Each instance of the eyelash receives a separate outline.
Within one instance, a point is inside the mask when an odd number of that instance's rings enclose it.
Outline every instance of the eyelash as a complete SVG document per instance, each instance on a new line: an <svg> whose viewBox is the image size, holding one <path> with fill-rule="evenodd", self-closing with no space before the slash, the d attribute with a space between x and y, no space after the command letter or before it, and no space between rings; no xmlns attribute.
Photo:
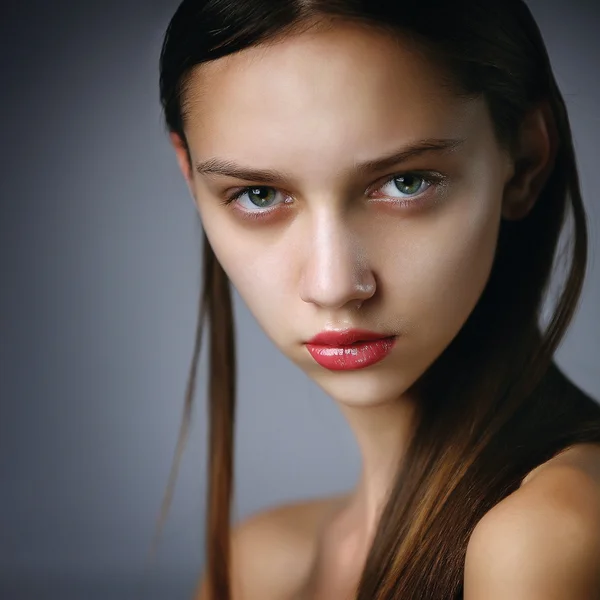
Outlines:
<svg viewBox="0 0 600 600"><path fill-rule="evenodd" d="M392 203L408 209L426 203L422 196L432 187L436 187L444 184L447 178L440 173L434 172L421 172L411 171L392 175L383 182L377 189L380 189L397 179L408 176L415 176L429 185L426 189L410 199L393 198ZM278 210L277 206L263 210L250 211L243 209L232 209L242 214L242 218L254 220L266 219L270 215ZM259 189L276 189L270 186L254 185L252 186L246 186L238 190L221 202L222 205L229 206L246 193L252 190Z"/></svg>

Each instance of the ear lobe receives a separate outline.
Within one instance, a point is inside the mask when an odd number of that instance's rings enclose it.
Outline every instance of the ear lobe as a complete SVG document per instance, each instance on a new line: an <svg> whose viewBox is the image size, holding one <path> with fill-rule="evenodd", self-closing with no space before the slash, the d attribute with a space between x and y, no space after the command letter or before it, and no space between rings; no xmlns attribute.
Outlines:
<svg viewBox="0 0 600 600"><path fill-rule="evenodd" d="M502 206L502 218L509 220L519 220L527 216L535 204L554 166L558 147L558 136L553 115L548 103L545 101L527 114L520 128L516 151L513 157L514 169L514 175L506 186Z"/></svg>
<svg viewBox="0 0 600 600"><path fill-rule="evenodd" d="M188 185L191 186L192 182L192 176L191 167L188 156L187 145L180 135L172 131L169 135L176 154L176 157L181 171Z"/></svg>

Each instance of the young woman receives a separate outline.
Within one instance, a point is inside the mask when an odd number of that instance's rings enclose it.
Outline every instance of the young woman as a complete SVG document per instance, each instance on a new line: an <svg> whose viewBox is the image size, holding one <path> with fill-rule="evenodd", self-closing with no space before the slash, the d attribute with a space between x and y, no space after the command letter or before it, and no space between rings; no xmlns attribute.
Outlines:
<svg viewBox="0 0 600 600"><path fill-rule="evenodd" d="M600 597L600 407L562 374L552 359L576 308L586 266L587 232L568 117L539 30L522 0L184 0L169 24L161 55L160 92L168 129L182 171L198 209L204 232L204 282L182 440L194 391L203 322L210 320L210 450L207 564L197 598L216 600L343 600L347 599L588 600ZM338 403L356 437L363 459L360 481L348 494L266 510L229 530L235 402L235 356L230 281L274 344ZM540 326L540 309L553 269L559 234L572 214L572 252L564 290L546 327Z"/></svg>

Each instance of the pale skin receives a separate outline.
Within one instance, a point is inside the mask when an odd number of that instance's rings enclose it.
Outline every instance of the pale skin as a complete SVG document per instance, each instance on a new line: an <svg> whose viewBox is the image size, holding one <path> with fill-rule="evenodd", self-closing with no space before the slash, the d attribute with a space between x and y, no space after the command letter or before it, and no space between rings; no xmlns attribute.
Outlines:
<svg viewBox="0 0 600 600"><path fill-rule="evenodd" d="M216 256L239 293L273 344L317 383L337 403L355 435L362 457L362 472L356 487L346 495L270 509L237 526L233 543L234 600L344 600L352 597L395 469L406 449L416 400L409 389L455 337L476 304L490 273L501 219L522 219L531 209L549 173L556 148L552 119L543 105L531 111L523 126L517 155L510 156L497 142L484 100L459 98L440 83L440 73L419 54L383 33L342 22L334 27L290 36L276 45L252 48L197 68L188 89L189 113L184 127L193 163L189 162L180 138L171 135L177 158ZM471 538L465 568L465 599L570 600L600 598L600 557L600 532L600 497L600 449L582 445L565 451L486 515ZM324 328L359 327L401 336L392 353L375 366L349 371L329 371L312 360L303 343ZM209 173L210 159L233 162L238 168L279 172L271 175ZM357 166L415 147L422 150L371 170ZM252 188L227 206L221 202L244 187ZM559 531L547 527L564 514L571 515ZM563 537L572 541L573 555L565 556ZM517 159L526 160L527 168L516 170ZM437 148L422 151L424 139ZM524 560L525 552L539 560Z"/></svg>

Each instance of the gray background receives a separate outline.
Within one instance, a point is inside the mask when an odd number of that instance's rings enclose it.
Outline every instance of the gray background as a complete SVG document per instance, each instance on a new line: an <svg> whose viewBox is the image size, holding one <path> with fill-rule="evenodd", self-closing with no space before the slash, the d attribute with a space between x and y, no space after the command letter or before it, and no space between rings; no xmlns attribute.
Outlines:
<svg viewBox="0 0 600 600"><path fill-rule="evenodd" d="M0 599L131 599L141 578L146 577L146 598L188 599L202 563L205 461L204 386L206 367L203 359L194 422L159 555L151 573L144 574L143 567L175 447L193 342L201 266L199 221L162 127L158 98L158 56L162 35L177 2L140 0L65 2L23 0L5 4L0 22L2 123L0 200ZM239 373L239 435L237 445L237 517L268 505L345 489L354 482L360 461L352 437L332 401L273 347L236 294ZM600 148L599 7L590 1L530 2L545 36L571 115L591 230L589 275L578 315L558 355L558 362L582 389L600 399L600 289L599 234Z"/></svg>

